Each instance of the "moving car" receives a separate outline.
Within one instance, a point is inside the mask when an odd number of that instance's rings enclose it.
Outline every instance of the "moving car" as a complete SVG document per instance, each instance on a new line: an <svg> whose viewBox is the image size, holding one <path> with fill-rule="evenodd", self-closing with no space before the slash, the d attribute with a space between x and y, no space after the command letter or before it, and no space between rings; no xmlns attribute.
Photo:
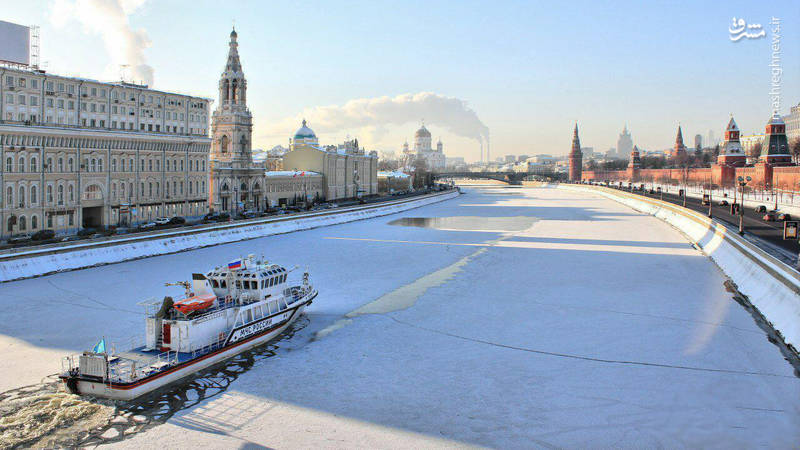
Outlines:
<svg viewBox="0 0 800 450"><path fill-rule="evenodd" d="M764 205L759 205L755 208L755 212L760 213L766 213L767 211L767 207Z"/></svg>
<svg viewBox="0 0 800 450"><path fill-rule="evenodd" d="M170 224L177 225L181 225L186 223L186 222L185 218L179 216L175 216L170 219L168 223Z"/></svg>
<svg viewBox="0 0 800 450"><path fill-rule="evenodd" d="M157 224L154 222L148 222L140 225L139 226L140 229L153 229L155 228Z"/></svg>
<svg viewBox="0 0 800 450"><path fill-rule="evenodd" d="M164 225L169 224L171 219L166 217L157 217L153 222L157 225Z"/></svg>
<svg viewBox="0 0 800 450"><path fill-rule="evenodd" d="M779 213L778 216L777 220L780 221L787 221L792 220L792 218L790 214L786 213Z"/></svg>
<svg viewBox="0 0 800 450"><path fill-rule="evenodd" d="M723 199L718 202L719 207L720 206L728 206L729 204L729 202L727 200Z"/></svg>
<svg viewBox="0 0 800 450"><path fill-rule="evenodd" d="M768 222L775 221L777 220L778 216L778 215L777 211L769 211L763 216L763 220Z"/></svg>

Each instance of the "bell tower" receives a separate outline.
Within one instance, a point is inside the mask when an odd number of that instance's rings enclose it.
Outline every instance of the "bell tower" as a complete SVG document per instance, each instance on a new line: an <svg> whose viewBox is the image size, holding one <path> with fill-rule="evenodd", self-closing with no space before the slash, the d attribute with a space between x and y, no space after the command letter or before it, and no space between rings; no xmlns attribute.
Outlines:
<svg viewBox="0 0 800 450"><path fill-rule="evenodd" d="M571 152L569 154L569 181L581 181L582 177L582 154L578 132L578 127L576 122L574 129Z"/></svg>
<svg viewBox="0 0 800 450"><path fill-rule="evenodd" d="M214 161L236 168L248 168L252 163L252 116L246 104L247 83L242 68L238 52L237 34L235 28L230 34L229 50L226 65L219 81L219 97L217 107L212 116L212 145L210 155L212 165Z"/></svg>

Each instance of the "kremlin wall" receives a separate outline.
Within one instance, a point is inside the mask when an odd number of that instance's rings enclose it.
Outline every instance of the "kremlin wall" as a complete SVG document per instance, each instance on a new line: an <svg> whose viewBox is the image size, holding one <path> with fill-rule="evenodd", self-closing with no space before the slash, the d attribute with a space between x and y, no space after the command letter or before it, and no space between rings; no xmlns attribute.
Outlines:
<svg viewBox="0 0 800 450"><path fill-rule="evenodd" d="M739 129L732 117L725 131L725 140L721 147L717 162L710 167L691 167L687 164L681 166L681 161L688 161L680 127L670 156L675 162L676 167L663 169L641 169L638 147L634 147L626 170L607 170L581 171L581 159L577 132L577 124L574 132L572 149L570 153L570 181L624 182L672 184L709 184L721 187L733 187L739 177L751 177L748 187L760 189L800 190L800 166L792 165L784 122L776 113L767 123L761 156L754 166L745 166L746 157L740 142Z"/></svg>

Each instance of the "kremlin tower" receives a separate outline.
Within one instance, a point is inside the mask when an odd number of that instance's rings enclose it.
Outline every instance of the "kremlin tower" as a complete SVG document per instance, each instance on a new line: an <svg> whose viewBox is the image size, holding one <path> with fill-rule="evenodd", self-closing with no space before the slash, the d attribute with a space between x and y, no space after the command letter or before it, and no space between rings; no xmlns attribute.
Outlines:
<svg viewBox="0 0 800 450"><path fill-rule="evenodd" d="M578 133L578 128L577 123L575 125L571 150L569 154L569 181L581 181L582 177L582 155Z"/></svg>
<svg viewBox="0 0 800 450"><path fill-rule="evenodd" d="M675 143L672 153L673 157L681 161L685 160L687 156L686 148L683 141L681 126L679 125Z"/></svg>
<svg viewBox="0 0 800 450"><path fill-rule="evenodd" d="M632 152L631 150L630 158L627 169L628 178L631 182L635 182L639 180L639 172L641 168L641 163L640 154L638 146L634 146Z"/></svg>
<svg viewBox="0 0 800 450"><path fill-rule="evenodd" d="M785 123L780 115L775 113L766 125L765 135L763 141L762 151L758 161L761 163L767 163L773 165L791 165L791 157L786 132L786 127Z"/></svg>
<svg viewBox="0 0 800 450"><path fill-rule="evenodd" d="M724 141L720 149L720 153L717 160L717 164L735 167L744 167L746 160L746 156L742 148L740 141L740 131L732 116L724 133Z"/></svg>

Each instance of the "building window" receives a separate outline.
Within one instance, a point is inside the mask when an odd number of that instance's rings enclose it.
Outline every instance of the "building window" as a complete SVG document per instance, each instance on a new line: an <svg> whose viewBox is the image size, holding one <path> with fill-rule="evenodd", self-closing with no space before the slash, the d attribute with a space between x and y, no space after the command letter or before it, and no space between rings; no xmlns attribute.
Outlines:
<svg viewBox="0 0 800 450"><path fill-rule="evenodd" d="M74 189L73 185L69 185L68 188L68 194L69 202L72 203L74 202Z"/></svg>
<svg viewBox="0 0 800 450"><path fill-rule="evenodd" d="M12 208L13 208L13 188L9 186L8 188L7 186L7 191L6 203L7 207Z"/></svg>
<svg viewBox="0 0 800 450"><path fill-rule="evenodd" d="M37 170L37 161L35 157L32 157L30 160L30 171L35 173Z"/></svg>
<svg viewBox="0 0 800 450"><path fill-rule="evenodd" d="M74 170L74 163L73 158L70 157L68 160L68 166L69 172L73 172Z"/></svg>
<svg viewBox="0 0 800 450"><path fill-rule="evenodd" d="M93 157L91 160L91 172L95 172L96 170L96 161Z"/></svg>
<svg viewBox="0 0 800 450"><path fill-rule="evenodd" d="M112 165L111 170L112 172L116 172L117 170L117 161L114 157L114 159L112 159Z"/></svg>
<svg viewBox="0 0 800 450"><path fill-rule="evenodd" d="M33 186L31 186L30 193L30 201L32 205L35 205L37 202L37 189L35 185Z"/></svg>
<svg viewBox="0 0 800 450"><path fill-rule="evenodd" d="M6 160L6 172L10 173L13 172L13 159L12 157L8 157Z"/></svg>
<svg viewBox="0 0 800 450"><path fill-rule="evenodd" d="M31 228L32 230L36 230L38 226L38 217L35 215L31 217Z"/></svg>
<svg viewBox="0 0 800 450"><path fill-rule="evenodd" d="M63 185L59 185L57 191L58 205L63 205L64 203L64 192Z"/></svg>
<svg viewBox="0 0 800 450"><path fill-rule="evenodd" d="M20 186L18 191L19 203L18 207L23 208L25 205L25 190L24 186Z"/></svg>
<svg viewBox="0 0 800 450"><path fill-rule="evenodd" d="M26 231L26 220L25 216L20 216L18 222L20 231Z"/></svg>
<svg viewBox="0 0 800 450"><path fill-rule="evenodd" d="M20 156L18 160L18 170L20 173L24 173L25 171L25 162L24 157Z"/></svg>
<svg viewBox="0 0 800 450"><path fill-rule="evenodd" d="M63 172L64 168L64 166L63 162L64 162L62 157L59 157L58 162L58 172Z"/></svg>
<svg viewBox="0 0 800 450"><path fill-rule="evenodd" d="M52 186L50 185L48 185L46 190L47 196L47 204L52 204L53 202L53 197Z"/></svg>
<svg viewBox="0 0 800 450"><path fill-rule="evenodd" d="M54 169L53 167L52 158L48 156L46 164L47 166L47 172L48 172L52 173Z"/></svg>

